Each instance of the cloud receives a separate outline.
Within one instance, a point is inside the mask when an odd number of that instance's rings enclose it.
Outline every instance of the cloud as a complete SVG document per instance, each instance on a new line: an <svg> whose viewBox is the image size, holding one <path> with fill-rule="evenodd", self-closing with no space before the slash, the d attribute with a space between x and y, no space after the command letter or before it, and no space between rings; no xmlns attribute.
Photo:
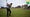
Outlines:
<svg viewBox="0 0 30 17"><path fill-rule="evenodd" d="M7 3L13 2L13 3L12 7L13 6L21 5L25 3L25 0L8 0Z"/></svg>
<svg viewBox="0 0 30 17"><path fill-rule="evenodd" d="M0 0L0 7L6 7L6 0Z"/></svg>
<svg viewBox="0 0 30 17"><path fill-rule="evenodd" d="M8 2L10 5L11 1L13 3L12 7L16 7L17 5L21 5L25 3L25 0L7 0L7 4ZM5 7L6 5L6 0L1 0L0 2L0 6L1 6Z"/></svg>

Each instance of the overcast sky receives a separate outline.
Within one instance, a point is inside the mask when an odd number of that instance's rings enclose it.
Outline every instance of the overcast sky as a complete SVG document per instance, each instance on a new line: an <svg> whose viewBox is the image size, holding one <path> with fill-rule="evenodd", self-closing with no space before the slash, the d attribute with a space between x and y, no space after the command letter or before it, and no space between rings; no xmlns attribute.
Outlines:
<svg viewBox="0 0 30 17"><path fill-rule="evenodd" d="M16 7L18 5L20 5L25 4L25 0L7 0L8 3L12 3L11 2L14 4L11 6Z"/></svg>
<svg viewBox="0 0 30 17"><path fill-rule="evenodd" d="M0 7L5 7L6 5L6 0L0 0Z"/></svg>
<svg viewBox="0 0 30 17"><path fill-rule="evenodd" d="M20 5L25 4L25 0L7 0L7 3L13 3L12 7L17 7L15 6ZM6 5L6 0L0 0L0 6L1 6L5 7Z"/></svg>

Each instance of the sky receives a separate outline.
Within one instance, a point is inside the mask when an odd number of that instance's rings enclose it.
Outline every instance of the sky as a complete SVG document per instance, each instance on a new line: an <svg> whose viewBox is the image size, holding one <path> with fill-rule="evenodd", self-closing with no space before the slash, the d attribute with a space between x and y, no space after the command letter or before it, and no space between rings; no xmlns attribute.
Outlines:
<svg viewBox="0 0 30 17"><path fill-rule="evenodd" d="M7 3L13 3L12 7L15 7L19 5L25 4L25 0L7 0Z"/></svg>
<svg viewBox="0 0 30 17"><path fill-rule="evenodd" d="M0 0L0 7L6 7L6 0Z"/></svg>
<svg viewBox="0 0 30 17"><path fill-rule="evenodd" d="M6 3L7 3L10 3L8 4L13 3L12 6L13 7L15 7L19 5L26 4L25 2L27 1L23 0L7 0L8 1L6 2L6 0L1 0L0 1L0 7L6 7Z"/></svg>

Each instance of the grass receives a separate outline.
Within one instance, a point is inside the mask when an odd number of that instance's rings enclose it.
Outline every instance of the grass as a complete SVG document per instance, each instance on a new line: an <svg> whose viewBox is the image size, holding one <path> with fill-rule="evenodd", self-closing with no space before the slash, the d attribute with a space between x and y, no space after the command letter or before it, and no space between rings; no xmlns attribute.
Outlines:
<svg viewBox="0 0 30 17"><path fill-rule="evenodd" d="M25 9L21 8L11 8L11 16L8 17L30 17L30 10ZM6 9L0 9L0 17L6 17L7 13Z"/></svg>

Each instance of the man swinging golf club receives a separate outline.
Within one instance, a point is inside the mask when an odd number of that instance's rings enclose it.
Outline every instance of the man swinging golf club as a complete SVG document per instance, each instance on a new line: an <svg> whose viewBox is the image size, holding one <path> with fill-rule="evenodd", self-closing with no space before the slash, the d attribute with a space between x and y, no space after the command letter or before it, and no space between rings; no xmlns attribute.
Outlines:
<svg viewBox="0 0 30 17"><path fill-rule="evenodd" d="M7 2L8 9L7 7L7 17L8 15L8 11L9 13L10 11L9 16L11 16L11 10L10 10L12 3L8 4Z"/></svg>

